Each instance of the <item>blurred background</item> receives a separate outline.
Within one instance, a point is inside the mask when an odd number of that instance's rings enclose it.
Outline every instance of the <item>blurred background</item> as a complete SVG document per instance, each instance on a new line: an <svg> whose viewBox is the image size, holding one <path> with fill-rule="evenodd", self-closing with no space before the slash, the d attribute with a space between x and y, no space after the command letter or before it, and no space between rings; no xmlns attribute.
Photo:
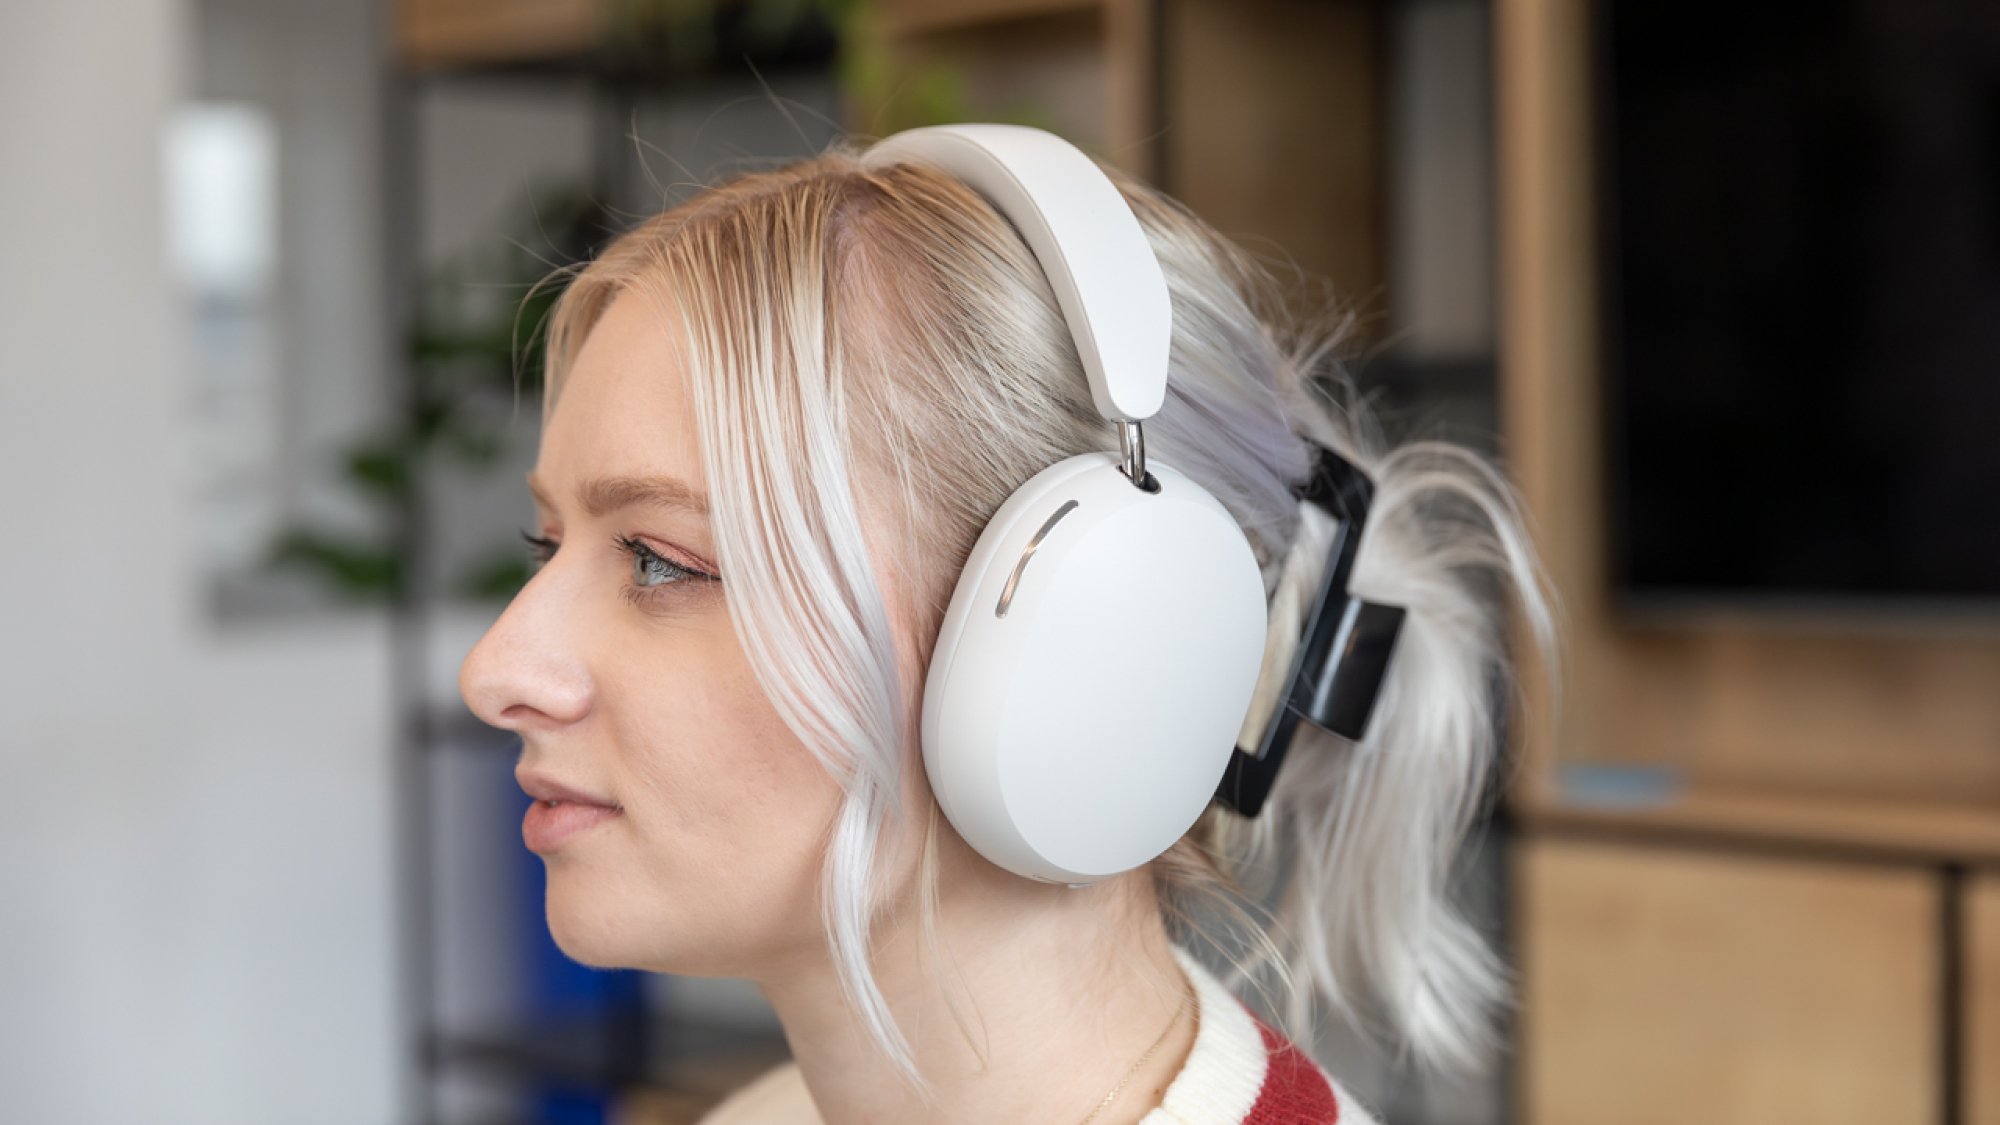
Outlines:
<svg viewBox="0 0 2000 1125"><path fill-rule="evenodd" d="M1393 1122L2000 1122L2000 267L2000 7L1968 0L1666 5L1610 0L84 0L0 8L0 457L10 534L0 567L0 760L13 797L0 845L0 1120L27 1122L685 1122L785 1053L771 1016L748 985L580 969L547 941L537 859L520 846L513 741L474 723L455 693L457 664L526 575L524 471L536 450L540 277L715 177L925 122L996 119L1048 127L1152 180L1297 278L1302 308L1335 297L1361 312L1352 369L1393 433L1458 440L1493 455L1521 488L1564 604L1569 660L1559 701L1545 669L1525 661L1503 769L1459 868L1467 903L1516 968L1518 1010L1493 1073L1450 1083L1413 1073L1331 1025L1313 1052Z"/></svg>

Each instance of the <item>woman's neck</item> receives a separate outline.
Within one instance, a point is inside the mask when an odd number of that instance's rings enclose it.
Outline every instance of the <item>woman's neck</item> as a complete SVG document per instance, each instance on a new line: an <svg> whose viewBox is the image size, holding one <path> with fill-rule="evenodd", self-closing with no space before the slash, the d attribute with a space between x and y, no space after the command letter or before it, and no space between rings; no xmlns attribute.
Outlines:
<svg viewBox="0 0 2000 1125"><path fill-rule="evenodd" d="M883 1054L846 1001L829 959L791 966L757 982L780 1019L800 1071L826 1125L881 1125L885 1123L1082 1122L1125 1077L1116 1099L1090 1120L1092 1125L1131 1125L1156 1104L1189 1055L1197 1027L1191 987L1174 956L1147 878L1140 872L1076 890L1031 882L990 869L942 883L937 937L948 964L938 967L913 917L884 936L875 959L877 980L922 1072L933 1084L937 1101L927 1106ZM960 1029L944 989L953 988L973 1042ZM982 1065L972 1043L983 1045L988 1061Z"/></svg>

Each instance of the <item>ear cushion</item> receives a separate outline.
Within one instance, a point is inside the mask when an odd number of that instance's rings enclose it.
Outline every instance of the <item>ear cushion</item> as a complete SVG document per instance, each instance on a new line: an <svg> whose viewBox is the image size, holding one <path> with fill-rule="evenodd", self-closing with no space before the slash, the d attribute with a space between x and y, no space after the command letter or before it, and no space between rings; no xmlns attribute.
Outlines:
<svg viewBox="0 0 2000 1125"><path fill-rule="evenodd" d="M1227 767L1261 667L1268 626L1261 570L1241 529L1220 502L1171 467L1149 461L1159 492L1135 488L1109 453L1089 453L1067 459L1039 473L1008 498L983 532L960 576L928 668L921 730L926 771L946 817L975 850L1002 867L1041 881L1088 882L1138 867L1168 849L1200 816Z"/></svg>

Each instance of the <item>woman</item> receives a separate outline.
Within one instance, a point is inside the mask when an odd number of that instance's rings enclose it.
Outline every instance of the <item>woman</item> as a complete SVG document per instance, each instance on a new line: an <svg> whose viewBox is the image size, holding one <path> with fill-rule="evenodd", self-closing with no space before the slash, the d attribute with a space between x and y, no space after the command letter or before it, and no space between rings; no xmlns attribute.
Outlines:
<svg viewBox="0 0 2000 1125"><path fill-rule="evenodd" d="M1289 1036L1306 1040L1314 998L1434 1066L1471 1067L1488 1047L1502 967L1446 900L1447 869L1494 765L1503 622L1482 581L1515 593L1546 656L1554 653L1551 602L1509 486L1473 453L1442 442L1385 443L1358 404L1325 399L1315 387L1343 333L1286 327L1284 295L1256 263L1167 197L1105 166L1164 271L1173 324L1166 402L1144 429L1151 455L1204 487L1243 529L1270 601L1263 685L1288 665L1334 535L1332 518L1298 498L1323 447L1373 478L1374 500L1352 588L1407 611L1368 734L1357 746L1303 725L1267 809L1251 820L1215 803L1165 853L1136 870L1076 886L1025 878L985 858L940 812L918 743L926 670L956 583L983 527L1017 485L1068 456L1115 447L1046 274L1014 226L968 184L932 165L845 142L816 158L736 179L638 226L574 275L551 317L533 543L544 565L464 662L460 688L476 715L524 737L517 777L535 799L523 835L548 866L547 919L559 947L583 964L752 980L775 1009L796 1060L735 1095L710 1122L1371 1122L1371 1113L1185 948L1193 934L1245 942L1234 977L1270 969ZM1269 929L1252 916L1281 854L1291 866ZM1271 699L1262 689L1244 729L1253 744Z"/></svg>

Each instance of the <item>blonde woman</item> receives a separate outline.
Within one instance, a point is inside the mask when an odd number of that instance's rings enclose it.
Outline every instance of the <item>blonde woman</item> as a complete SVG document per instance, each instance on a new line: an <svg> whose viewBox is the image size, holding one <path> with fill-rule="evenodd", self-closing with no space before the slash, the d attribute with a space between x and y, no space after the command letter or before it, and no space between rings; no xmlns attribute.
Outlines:
<svg viewBox="0 0 2000 1125"><path fill-rule="evenodd" d="M477 716L521 735L526 844L546 860L548 922L559 947L580 963L752 980L778 1015L795 1059L725 1101L709 1124L1373 1122L1371 1111L1309 1057L1314 1001L1440 1070L1476 1067L1490 1048L1504 969L1447 898L1448 867L1494 768L1505 624L1493 590L1515 596L1545 655L1554 656L1553 602L1508 484L1473 452L1444 442L1387 443L1339 378L1340 320L1293 328L1273 276L1175 202L1105 165L1163 271L1173 318L1165 402L1143 433L1150 455L1207 489L1241 528L1263 577L1270 636L1247 736L1271 709L1272 672L1288 667L1333 540L1334 520L1300 497L1323 448L1371 478L1374 498L1351 587L1407 613L1365 737L1355 744L1302 724L1267 806L1253 819L1215 802L1163 854L1133 871L1077 885L1025 878L987 859L941 814L919 743L926 668L959 575L983 528L1014 488L1064 457L1120 447L1100 412L1049 278L1017 228L978 191L934 165L846 140L814 158L737 178L639 225L569 277L548 327L543 433L531 484L541 526L528 536L543 565L463 663L460 688ZM1224 974L1189 948L1200 935L1235 963ZM1268 1018L1234 990L1254 980Z"/></svg>

